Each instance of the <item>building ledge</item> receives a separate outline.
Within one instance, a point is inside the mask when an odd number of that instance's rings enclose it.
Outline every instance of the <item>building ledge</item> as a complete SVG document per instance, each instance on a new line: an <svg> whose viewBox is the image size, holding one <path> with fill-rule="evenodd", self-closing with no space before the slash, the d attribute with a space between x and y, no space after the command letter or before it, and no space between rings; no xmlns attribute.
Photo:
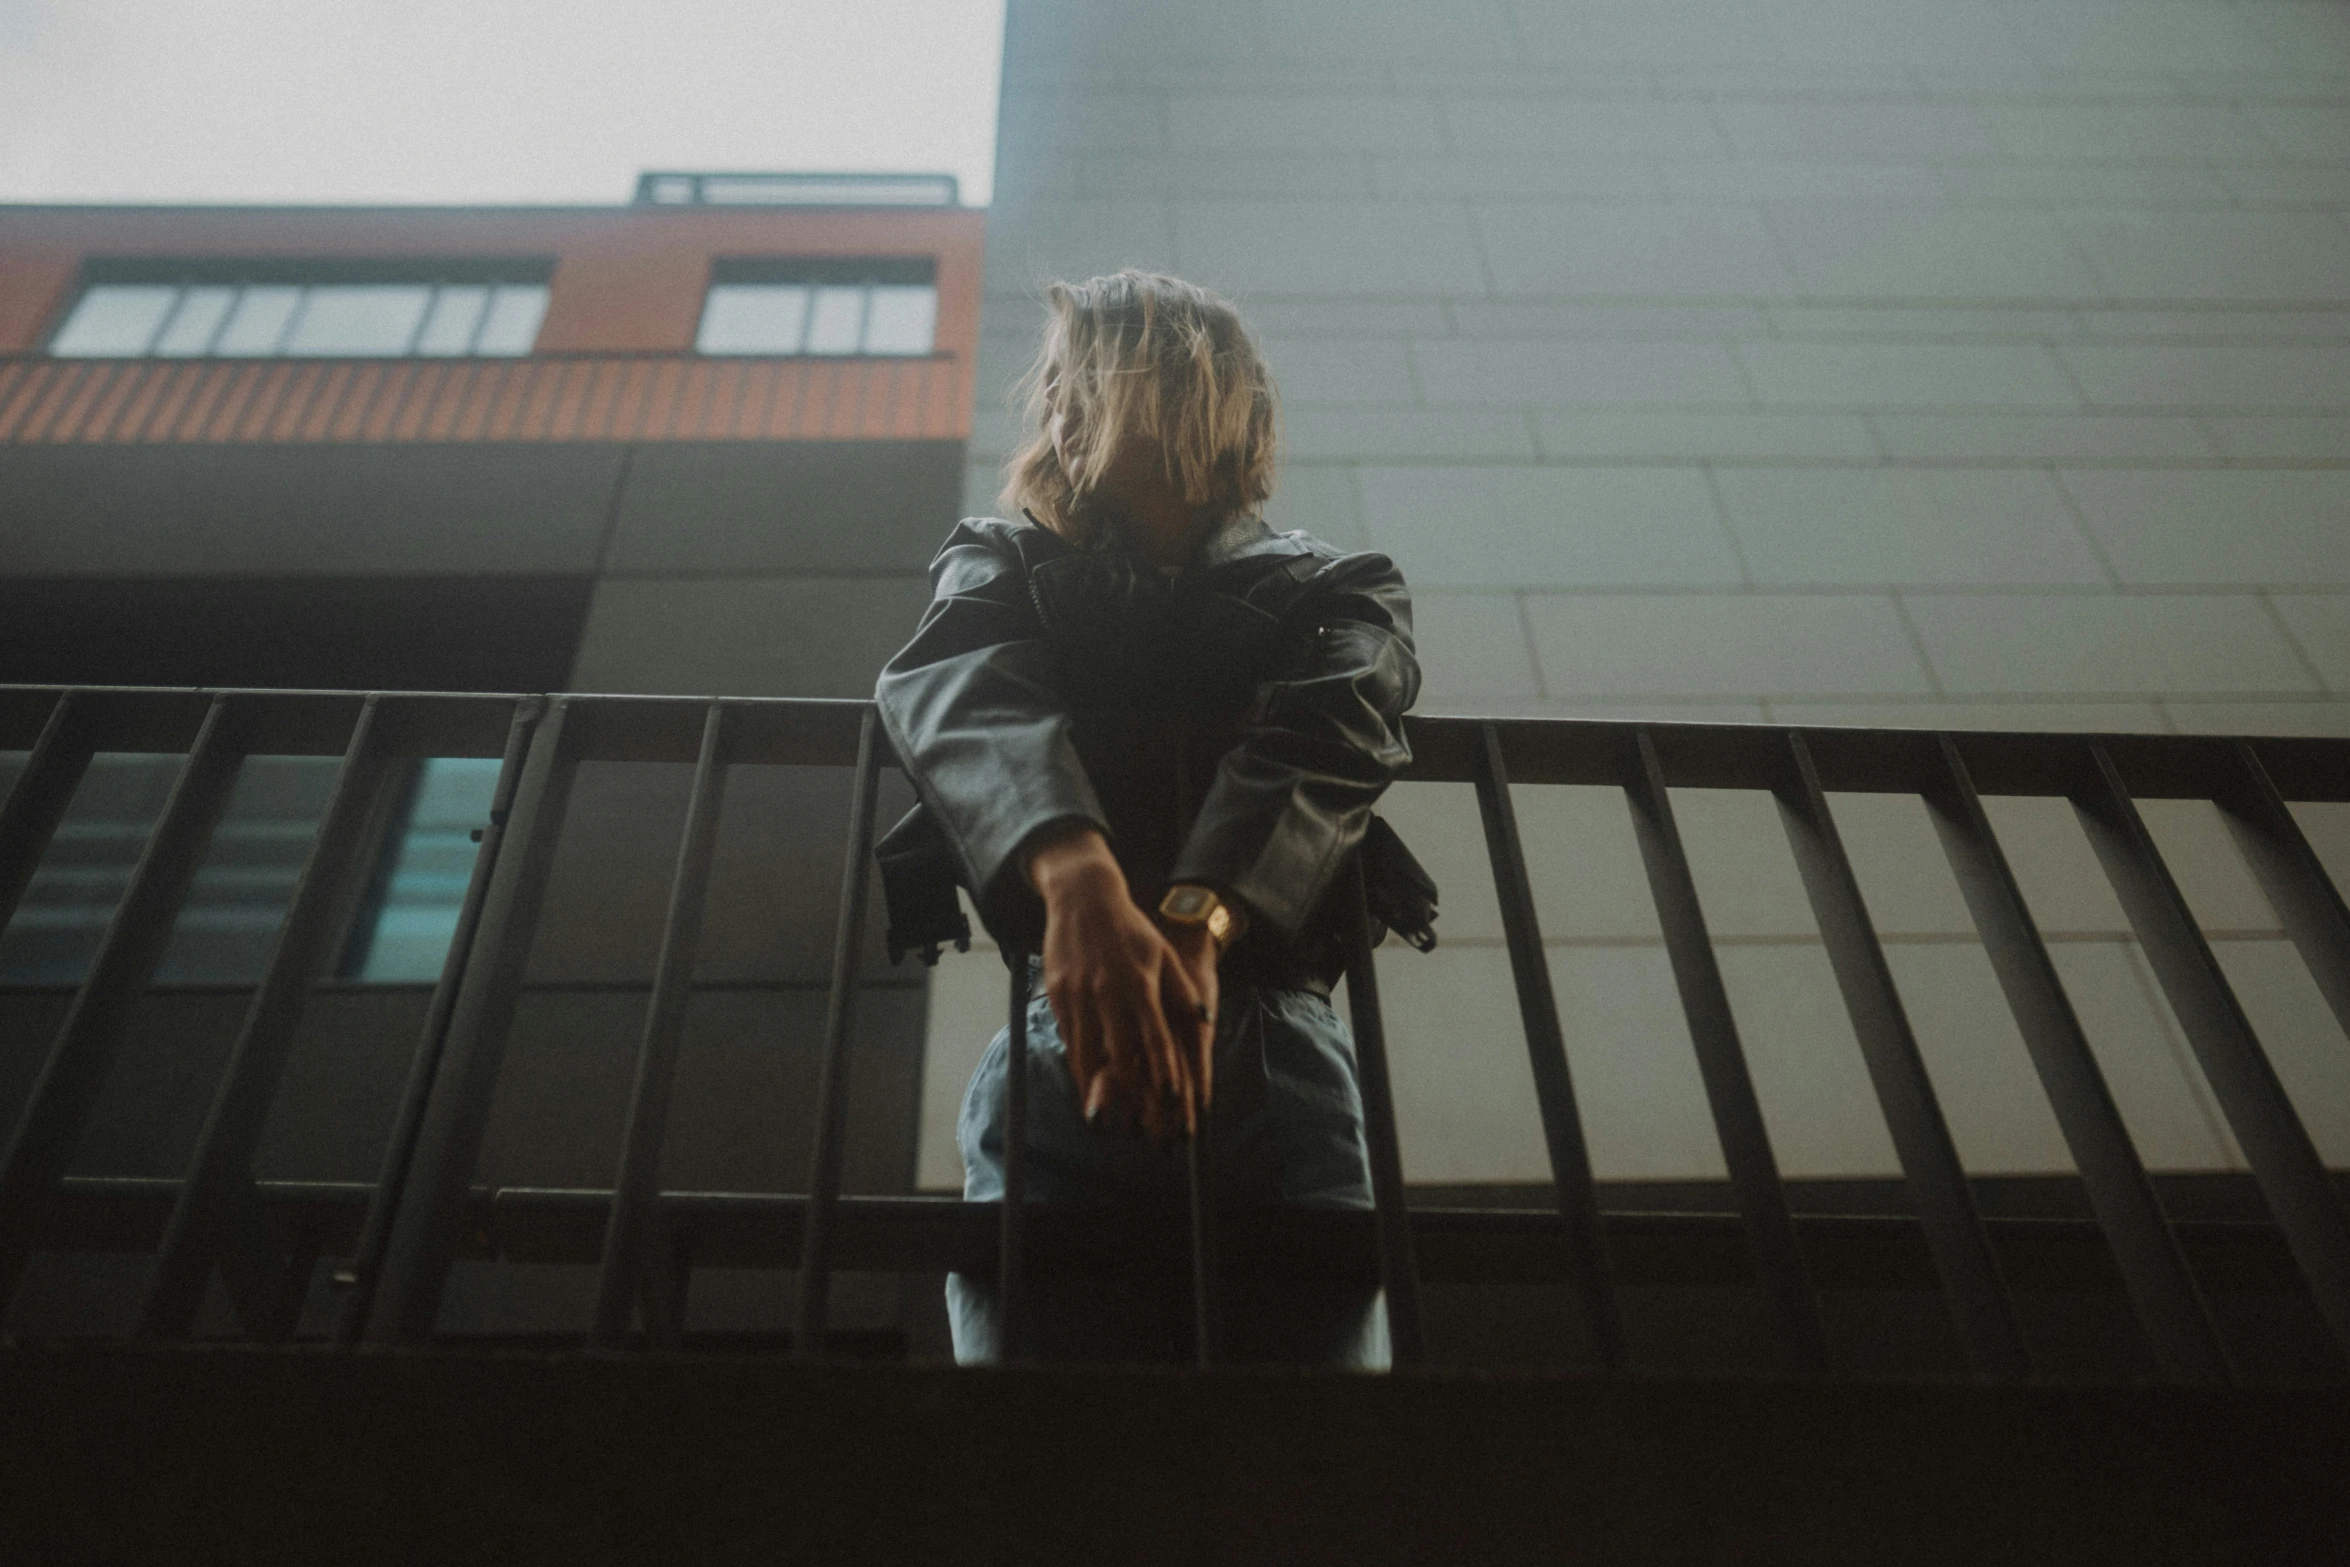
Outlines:
<svg viewBox="0 0 2350 1567"><path fill-rule="evenodd" d="M71 1347L0 1351L0 1540L15 1560L651 1561L1360 1563L1449 1561L2164 1562L2341 1560L2350 1549L2350 1411L2336 1389L2215 1391L1466 1376L803 1367L771 1360Z"/></svg>
<svg viewBox="0 0 2350 1567"><path fill-rule="evenodd" d="M966 439L969 429L970 365L950 354L900 358L750 357L588 353L520 358L224 360L0 358L0 444L483 442L720 440Z"/></svg>

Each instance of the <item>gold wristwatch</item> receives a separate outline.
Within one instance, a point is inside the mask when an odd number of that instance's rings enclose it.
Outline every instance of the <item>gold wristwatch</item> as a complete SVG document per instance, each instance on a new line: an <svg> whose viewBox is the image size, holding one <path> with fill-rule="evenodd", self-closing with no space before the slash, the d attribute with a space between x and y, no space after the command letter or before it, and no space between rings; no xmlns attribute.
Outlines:
<svg viewBox="0 0 2350 1567"><path fill-rule="evenodd" d="M1170 888L1162 900L1158 911L1162 919L1172 925L1205 928L1220 954L1244 933L1246 926L1245 916L1210 888L1195 884L1179 884Z"/></svg>

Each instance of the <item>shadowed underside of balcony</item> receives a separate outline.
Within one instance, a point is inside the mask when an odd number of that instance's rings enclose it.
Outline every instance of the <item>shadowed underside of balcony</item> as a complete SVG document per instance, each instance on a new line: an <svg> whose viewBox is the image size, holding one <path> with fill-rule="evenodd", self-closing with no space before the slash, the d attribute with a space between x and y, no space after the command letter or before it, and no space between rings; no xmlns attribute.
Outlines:
<svg viewBox="0 0 2350 1567"><path fill-rule="evenodd" d="M739 1560L1274 1563L1478 1561L2137 1562L2342 1559L2350 1415L2334 1391L1909 1386L1593 1379L806 1368L766 1360L88 1348L0 1353L0 1545L14 1560L727 1562Z"/></svg>

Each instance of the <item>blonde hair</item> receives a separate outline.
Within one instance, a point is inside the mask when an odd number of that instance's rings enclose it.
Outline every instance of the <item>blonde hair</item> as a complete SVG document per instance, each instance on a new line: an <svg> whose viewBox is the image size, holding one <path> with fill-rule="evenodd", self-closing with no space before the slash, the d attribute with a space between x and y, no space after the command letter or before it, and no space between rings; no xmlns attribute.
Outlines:
<svg viewBox="0 0 2350 1567"><path fill-rule="evenodd" d="M1270 375L1233 305L1210 290L1167 276L1129 268L1081 283L1053 282L1046 287L1048 318L1039 354L1014 390L1024 402L1025 438L1007 465L1001 503L1080 543L1091 540L1086 497L1112 465L1121 438L1136 434L1156 440L1168 481L1186 505L1204 508L1217 523L1261 505L1272 493L1277 439L1276 391ZM1059 451L1051 431L1056 414L1064 421Z"/></svg>

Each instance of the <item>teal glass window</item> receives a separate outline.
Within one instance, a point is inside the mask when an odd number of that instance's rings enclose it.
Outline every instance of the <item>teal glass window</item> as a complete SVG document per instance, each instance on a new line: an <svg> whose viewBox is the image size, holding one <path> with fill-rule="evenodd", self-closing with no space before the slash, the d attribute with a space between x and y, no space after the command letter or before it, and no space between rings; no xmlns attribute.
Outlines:
<svg viewBox="0 0 2350 1567"><path fill-rule="evenodd" d="M355 950L352 971L360 980L381 983L431 983L439 977L479 849L473 835L486 825L500 767L498 759L434 758L423 764L404 823L391 846L378 900L359 932L363 950Z"/></svg>

